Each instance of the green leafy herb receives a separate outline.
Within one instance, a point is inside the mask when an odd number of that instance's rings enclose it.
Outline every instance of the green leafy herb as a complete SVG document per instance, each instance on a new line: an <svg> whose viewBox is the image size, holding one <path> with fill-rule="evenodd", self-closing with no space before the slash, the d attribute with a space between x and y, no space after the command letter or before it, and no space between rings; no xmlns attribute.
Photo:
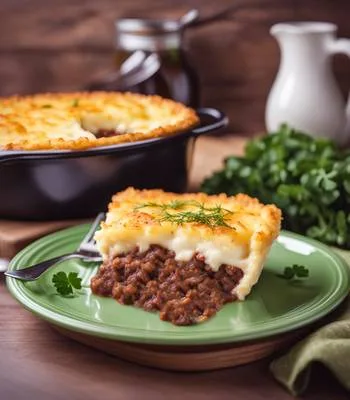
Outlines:
<svg viewBox="0 0 350 400"><path fill-rule="evenodd" d="M172 210L177 210L185 207L186 206L201 206L201 203L195 201L191 201L181 200L175 199L177 200L173 200L168 203L162 203L148 202L140 204L134 208L137 209L135 210L148 207L155 208L159 208L163 210L174 209Z"/></svg>
<svg viewBox="0 0 350 400"><path fill-rule="evenodd" d="M52 108L53 106L49 104L46 104L41 107L47 109L49 108Z"/></svg>
<svg viewBox="0 0 350 400"><path fill-rule="evenodd" d="M77 273L75 272L69 272L68 274L65 272L61 271L53 275L52 280L57 291L60 295L64 296L68 296L73 294L73 289L81 289L81 278L79 278Z"/></svg>
<svg viewBox="0 0 350 400"><path fill-rule="evenodd" d="M186 223L199 223L204 224L212 228L221 226L224 227L232 228L226 221L227 217L233 212L219 205L212 207L207 207L202 203L195 201L190 201L175 200L168 203L157 203L149 202L138 205L135 209L147 208L148 207L160 209L160 214L159 221L167 221L179 225Z"/></svg>
<svg viewBox="0 0 350 400"><path fill-rule="evenodd" d="M75 99L72 104L72 107L78 107L79 105L79 99Z"/></svg>
<svg viewBox="0 0 350 400"><path fill-rule="evenodd" d="M258 198L263 202L276 204L283 212L283 222L284 228L304 234L329 244L350 249L350 153L338 148L333 141L320 138L316 139L282 124L278 132L251 140L246 147L244 157L233 156L226 159L223 169L215 173L202 183L201 190L209 194L224 193L232 195L242 192Z"/></svg>
<svg viewBox="0 0 350 400"><path fill-rule="evenodd" d="M277 276L283 279L290 280L297 278L305 278L309 277L309 271L305 266L301 265L294 264L294 265L290 267L290 266L285 267L284 270L283 274L277 274Z"/></svg>

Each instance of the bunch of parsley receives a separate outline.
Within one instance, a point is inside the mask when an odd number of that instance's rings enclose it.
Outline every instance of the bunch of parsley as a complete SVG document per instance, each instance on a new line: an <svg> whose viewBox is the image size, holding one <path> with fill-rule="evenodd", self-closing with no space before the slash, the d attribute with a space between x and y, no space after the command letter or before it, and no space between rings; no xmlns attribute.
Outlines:
<svg viewBox="0 0 350 400"><path fill-rule="evenodd" d="M273 203L283 210L284 228L315 238L328 244L350 249L350 152L346 152L336 146L334 142L324 139L315 139L305 134L282 125L277 133L252 140L247 144L244 157L230 157L225 160L224 168L202 182L201 190L207 193L212 194L224 192L230 195L245 193L258 198L265 203Z"/></svg>

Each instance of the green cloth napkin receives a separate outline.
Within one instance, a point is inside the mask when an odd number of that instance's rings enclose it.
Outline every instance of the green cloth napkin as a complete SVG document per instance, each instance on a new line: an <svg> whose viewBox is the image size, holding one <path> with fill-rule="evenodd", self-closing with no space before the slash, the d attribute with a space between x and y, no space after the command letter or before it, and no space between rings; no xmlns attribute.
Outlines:
<svg viewBox="0 0 350 400"><path fill-rule="evenodd" d="M309 336L297 344L283 356L273 361L270 365L270 369L276 380L286 387L293 395L297 395L303 392L306 388L309 382L310 374L313 362L319 362L326 366L346 389L350 391L350 299L348 298L342 312L334 322L328 324L317 330ZM350 251L346 251L335 249L347 262L350 268Z"/></svg>

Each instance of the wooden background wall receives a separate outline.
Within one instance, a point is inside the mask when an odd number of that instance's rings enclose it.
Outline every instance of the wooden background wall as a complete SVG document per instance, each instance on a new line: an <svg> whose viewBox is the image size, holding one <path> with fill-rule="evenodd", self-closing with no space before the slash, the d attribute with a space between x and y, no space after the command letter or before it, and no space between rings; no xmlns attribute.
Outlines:
<svg viewBox="0 0 350 400"><path fill-rule="evenodd" d="M109 71L113 66L112 56L113 42L113 21L120 16L136 11L172 16L179 15L192 7L199 8L203 17L231 5L234 0L37 0L0 0L0 95L9 95L17 93L31 93L41 91L66 91L79 89L102 71ZM317 20L330 21L338 24L340 35L350 37L350 0L240 0L243 8L221 21L189 31L186 38L191 54L192 62L199 71L202 88L202 104L220 107L229 114L231 121L230 131L250 133L264 129L264 108L267 95L278 67L279 55L277 44L267 31L273 23L289 20ZM344 94L350 86L350 62L340 55L335 61L335 69Z"/></svg>

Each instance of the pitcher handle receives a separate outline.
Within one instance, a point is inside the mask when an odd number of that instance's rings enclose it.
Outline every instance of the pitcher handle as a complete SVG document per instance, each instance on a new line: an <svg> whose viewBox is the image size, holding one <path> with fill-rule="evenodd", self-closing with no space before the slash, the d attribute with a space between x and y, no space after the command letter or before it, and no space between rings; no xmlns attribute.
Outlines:
<svg viewBox="0 0 350 400"><path fill-rule="evenodd" d="M342 38L338 39L335 39L335 40L331 42L330 47L331 53L334 54L344 54L350 57L350 39Z"/></svg>

